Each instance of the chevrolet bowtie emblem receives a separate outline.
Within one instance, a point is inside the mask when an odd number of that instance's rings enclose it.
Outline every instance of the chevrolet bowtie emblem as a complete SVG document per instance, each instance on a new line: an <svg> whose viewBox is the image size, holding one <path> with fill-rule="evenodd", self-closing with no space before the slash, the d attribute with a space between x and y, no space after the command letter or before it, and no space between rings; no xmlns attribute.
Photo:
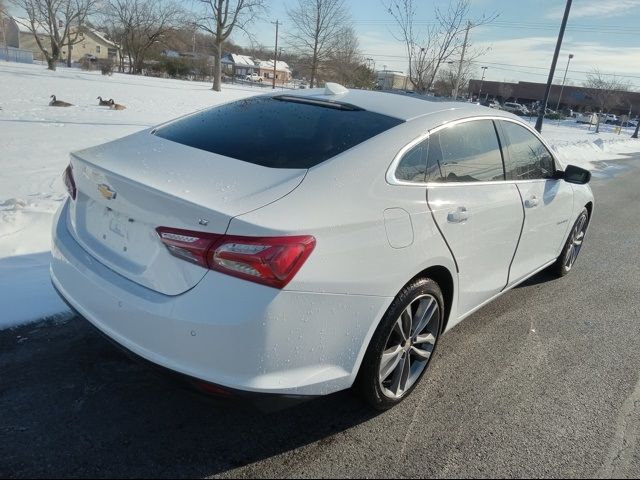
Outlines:
<svg viewBox="0 0 640 480"><path fill-rule="evenodd" d="M98 189L101 194L105 199L109 200L113 200L117 197L117 192L113 191L108 185L104 184L100 184L99 186L98 184Z"/></svg>

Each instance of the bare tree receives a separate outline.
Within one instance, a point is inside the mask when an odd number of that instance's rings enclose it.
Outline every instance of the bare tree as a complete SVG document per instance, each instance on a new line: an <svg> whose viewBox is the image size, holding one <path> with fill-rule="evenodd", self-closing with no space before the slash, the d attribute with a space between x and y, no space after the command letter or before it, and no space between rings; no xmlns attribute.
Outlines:
<svg viewBox="0 0 640 480"><path fill-rule="evenodd" d="M316 83L319 67L333 55L339 44L339 39L344 37L344 33L349 23L350 15L344 4L344 0L298 0L297 6L291 9L287 9L287 14L292 27L287 37L291 49L307 60L310 73L310 87L313 88Z"/></svg>
<svg viewBox="0 0 640 480"><path fill-rule="evenodd" d="M470 0L451 0L446 9L435 8L435 23L422 28L417 25L415 0L383 0L383 4L396 23L399 30L394 36L405 44L406 51L409 61L409 77L416 90L422 92L429 90L433 84L439 69L442 65L456 56L460 51L464 42L464 32L469 24L470 29L489 23L497 18L497 14L484 15L468 23L467 19L470 11Z"/></svg>
<svg viewBox="0 0 640 480"><path fill-rule="evenodd" d="M611 109L620 103L624 95L630 88L630 83L621 80L614 75L606 75L602 73L596 67L587 75L584 87L588 89L590 95L597 103L601 113L609 113ZM595 133L599 132L600 120L600 116L598 116L598 120Z"/></svg>
<svg viewBox="0 0 640 480"><path fill-rule="evenodd" d="M222 68L221 59L225 42L234 31L241 31L251 37L248 27L258 16L266 11L266 0L196 0L202 9L196 22L199 28L209 33L213 36L214 55L213 90L220 91L221 87Z"/></svg>
<svg viewBox="0 0 640 480"><path fill-rule="evenodd" d="M97 0L10 0L10 2L26 12L27 18L24 26L32 33L39 49L47 61L48 69L55 70L56 64L61 56L62 48L68 43L70 32L75 31L84 20L95 4Z"/></svg>
<svg viewBox="0 0 640 480"><path fill-rule="evenodd" d="M129 73L142 74L145 62L151 49L163 41L164 36L181 25L184 20L184 13L181 7L172 1L146 0L108 0L104 13L107 18L113 38L120 43L123 55L129 59Z"/></svg>
<svg viewBox="0 0 640 480"><path fill-rule="evenodd" d="M78 15L75 21L75 25L69 31L67 42L64 44L67 48L67 66L71 68L73 46L79 44L83 40L81 35L86 28L87 27L88 17L95 13L96 13L96 7L99 0L86 0L82 6L82 8L78 10Z"/></svg>
<svg viewBox="0 0 640 480"><path fill-rule="evenodd" d="M352 27L345 27L336 35L336 46L327 60L327 67L324 72L318 73L317 77L326 77L332 80L347 86L355 87L354 81L357 68L365 62L360 52L359 42L354 30Z"/></svg>
<svg viewBox="0 0 640 480"><path fill-rule="evenodd" d="M436 93L441 96L451 96L455 88L458 77L458 68L455 62L451 62L446 69L440 69L433 85L433 88ZM474 64L472 60L465 60L461 70L459 88L461 92L466 92L468 89L469 82L476 72L473 66Z"/></svg>
<svg viewBox="0 0 640 480"><path fill-rule="evenodd" d="M5 5L3 0L0 0L0 41L2 45L6 45L5 19L8 15Z"/></svg>

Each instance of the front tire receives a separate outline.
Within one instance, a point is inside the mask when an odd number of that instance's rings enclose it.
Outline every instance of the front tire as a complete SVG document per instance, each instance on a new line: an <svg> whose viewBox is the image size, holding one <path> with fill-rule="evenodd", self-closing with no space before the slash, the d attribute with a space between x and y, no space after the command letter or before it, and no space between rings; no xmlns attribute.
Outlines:
<svg viewBox="0 0 640 480"><path fill-rule="evenodd" d="M585 207L578 217L572 229L560 255L556 261L552 268L554 273L559 277L563 277L569 273L575 264L579 253L582 247L589 222L589 212Z"/></svg>
<svg viewBox="0 0 640 480"><path fill-rule="evenodd" d="M386 410L398 404L407 398L420 381L433 355L442 328L444 316L444 303L442 293L437 283L427 278L420 278L405 286L389 307L373 336L364 358L355 387L365 401L378 410Z"/></svg>

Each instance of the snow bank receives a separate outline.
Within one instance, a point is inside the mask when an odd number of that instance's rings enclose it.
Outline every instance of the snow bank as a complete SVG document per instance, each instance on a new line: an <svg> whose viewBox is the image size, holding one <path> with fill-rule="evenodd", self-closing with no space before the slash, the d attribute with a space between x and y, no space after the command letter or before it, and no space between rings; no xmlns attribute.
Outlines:
<svg viewBox="0 0 640 480"><path fill-rule="evenodd" d="M66 196L60 175L68 163L68 152L106 142L190 112L220 103L261 93L266 90L244 86L225 86L223 92L212 92L209 84L115 74L111 77L103 77L100 73L61 68L56 72L50 72L38 65L22 65L0 61L0 329L48 316L65 312L67 307L60 301L50 285L48 271L52 215ZM594 162L619 158L621 154L640 151L640 142L624 140L631 132L626 132L621 136L614 135L609 127L603 127L603 133L597 135L574 122L564 121L559 127L554 122L544 125L543 133L566 162L593 169L602 167ZM97 105L97 95L127 106L125 111L113 111ZM47 107L51 94L75 105L68 108Z"/></svg>
<svg viewBox="0 0 640 480"><path fill-rule="evenodd" d="M66 307L51 287L48 273L51 223L53 215L66 195L60 175L68 163L69 152L106 142L193 111L224 102L257 94L264 90L243 86L230 86L220 93L211 91L209 84L115 74L109 78L98 73L62 68L52 73L39 65L24 65L0 61L0 329L64 312ZM98 106L97 96L114 99L128 108L123 111L114 111ZM68 108L54 108L47 106L51 94L74 105Z"/></svg>
<svg viewBox="0 0 640 480"><path fill-rule="evenodd" d="M559 122L555 121L548 121L543 126L543 135L553 147L554 151L558 154L558 158L564 165L571 164L591 170L598 170L607 167L602 162L624 159L626 155L640 152L640 140L631 138L634 128L623 128L619 130L615 126L607 125L600 125L600 133L595 134L595 126L580 124L570 119Z"/></svg>

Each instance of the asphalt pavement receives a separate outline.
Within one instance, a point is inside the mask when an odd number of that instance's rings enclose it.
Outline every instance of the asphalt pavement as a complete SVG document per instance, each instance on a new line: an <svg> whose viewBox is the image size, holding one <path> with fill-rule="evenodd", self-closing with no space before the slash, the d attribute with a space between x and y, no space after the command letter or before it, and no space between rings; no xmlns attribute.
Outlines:
<svg viewBox="0 0 640 480"><path fill-rule="evenodd" d="M486 307L443 336L426 377L406 402L387 413L376 414L346 392L269 414L241 405L214 402L184 389L181 385L126 357L81 319L35 324L0 333L0 477L426 477L639 477L640 465L640 156L621 162L592 180L597 205L585 245L572 274L557 280L542 273Z"/></svg>

